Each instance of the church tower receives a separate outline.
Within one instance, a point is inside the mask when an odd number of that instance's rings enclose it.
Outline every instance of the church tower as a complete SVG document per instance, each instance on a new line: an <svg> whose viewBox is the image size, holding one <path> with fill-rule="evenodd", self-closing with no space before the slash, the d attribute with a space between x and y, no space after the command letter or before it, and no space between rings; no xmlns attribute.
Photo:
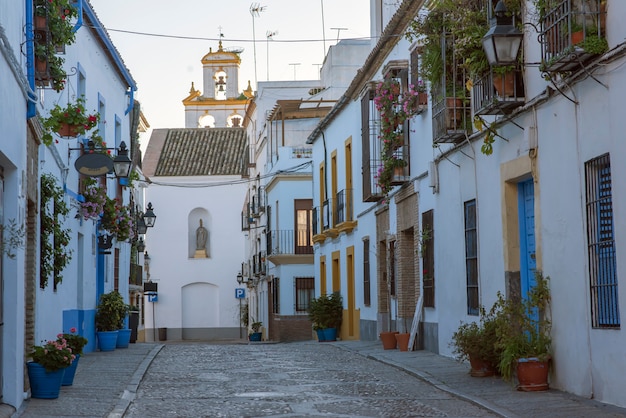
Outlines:
<svg viewBox="0 0 626 418"><path fill-rule="evenodd" d="M211 48L201 61L203 66L203 92L196 90L193 81L188 97L182 100L185 107L185 128L210 128L241 127L243 123L243 117L246 103L253 95L252 89L249 82L246 90L242 93L238 93L239 71L241 59L239 55L240 51L228 51L223 49L220 39L218 50L214 53Z"/></svg>

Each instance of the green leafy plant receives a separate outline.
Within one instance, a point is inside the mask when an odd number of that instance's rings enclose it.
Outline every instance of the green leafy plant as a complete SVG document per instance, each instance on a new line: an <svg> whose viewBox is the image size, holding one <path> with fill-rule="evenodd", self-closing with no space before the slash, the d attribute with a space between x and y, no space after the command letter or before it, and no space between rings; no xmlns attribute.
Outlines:
<svg viewBox="0 0 626 418"><path fill-rule="evenodd" d="M424 84L419 82L417 86L411 85L403 92L399 80L389 77L377 85L374 101L375 106L380 113L380 133L379 138L382 143L380 158L381 162L376 175L377 183L385 197L392 188L392 181L395 169L407 166L407 161L402 157L400 148L404 145L404 137L403 126L404 122L420 112L422 105L419 96L424 94Z"/></svg>
<svg viewBox="0 0 626 418"><path fill-rule="evenodd" d="M125 304L124 300L120 293L116 291L113 291L109 293L101 295L99 301L97 308L95 320L96 322L96 327L98 331L114 331L122 328L124 320L129 311L129 305Z"/></svg>
<svg viewBox="0 0 626 418"><path fill-rule="evenodd" d="M499 365L502 350L498 344L498 335L497 331L501 313L500 307L496 302L489 312L485 311L484 307L480 307L480 318L479 322L462 323L452 337L453 352L459 360L469 360L470 357L481 360L495 367Z"/></svg>
<svg viewBox="0 0 626 418"><path fill-rule="evenodd" d="M99 219L103 211L107 198L106 189L100 186L96 180L92 178L87 178L84 180L85 184L85 189L82 194L84 200L81 204L81 214L84 219Z"/></svg>
<svg viewBox="0 0 626 418"><path fill-rule="evenodd" d="M53 372L70 366L75 357L72 350L64 339L53 341L52 340L45 342L40 346L34 346L31 355L32 361L37 363L44 367L49 372Z"/></svg>
<svg viewBox="0 0 626 418"><path fill-rule="evenodd" d="M84 346L88 343L88 340L84 337L78 334L76 328L72 327L69 333L58 334L57 338L57 342L61 343L65 342L66 344L71 350L74 355L82 355Z"/></svg>
<svg viewBox="0 0 626 418"><path fill-rule="evenodd" d="M69 103L63 107L57 104L50 110L48 117L41 120L45 131L41 139L45 145L51 145L53 140L52 133L57 132L61 129L62 125L65 124L75 127L76 134L83 134L97 126L100 119L99 113L95 112L90 114L86 111L84 98L79 98L73 103Z"/></svg>
<svg viewBox="0 0 626 418"><path fill-rule="evenodd" d="M256 333L260 332L262 326L262 322L259 321L255 321L257 322L253 322L250 326L251 330L252 333Z"/></svg>
<svg viewBox="0 0 626 418"><path fill-rule="evenodd" d="M518 360L522 358L536 358L542 361L549 360L551 353L551 323L549 317L550 292L549 287L549 277L545 277L539 272L535 273L536 285L530 291L526 298L510 298L506 300L499 291L496 306L501 312L497 319L497 346L502 350L499 367L503 377L507 380L511 380Z"/></svg>
<svg viewBox="0 0 626 418"><path fill-rule="evenodd" d="M45 288L52 274L55 285L62 283L62 272L72 259L72 250L67 248L70 242L70 229L62 226L65 219L69 212L69 208L64 199L64 192L56 183L56 178L50 174L44 174L41 178L40 221L40 231L42 239L40 241L40 288Z"/></svg>
<svg viewBox="0 0 626 418"><path fill-rule="evenodd" d="M121 205L117 199L112 199L107 197L103 207L101 223L101 227L106 230L117 239L118 242L122 242L134 237L133 220L132 210L129 206Z"/></svg>
<svg viewBox="0 0 626 418"><path fill-rule="evenodd" d="M45 72L38 77L46 84L51 83L54 90L58 92L64 89L67 75L63 67L64 59L57 55L57 49L74 43L75 39L74 25L71 21L79 15L77 9L71 4L70 0L34 0L33 4L35 20L35 58L41 62L46 62ZM38 24L38 20L43 23Z"/></svg>
<svg viewBox="0 0 626 418"><path fill-rule="evenodd" d="M334 292L330 295L324 294L317 298L312 299L309 305L308 315L313 325L314 330L333 328L340 329L341 327L343 316L343 300L341 294L338 292Z"/></svg>
<svg viewBox="0 0 626 418"><path fill-rule="evenodd" d="M11 259L15 259L16 255L15 250L24 246L25 228L23 224L18 226L16 219L11 219L7 225L0 226L0 253L5 255Z"/></svg>

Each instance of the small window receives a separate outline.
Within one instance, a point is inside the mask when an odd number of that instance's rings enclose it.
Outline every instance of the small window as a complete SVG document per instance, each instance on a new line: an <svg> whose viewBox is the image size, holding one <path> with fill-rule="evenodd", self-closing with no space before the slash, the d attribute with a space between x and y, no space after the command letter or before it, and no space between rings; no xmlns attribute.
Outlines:
<svg viewBox="0 0 626 418"><path fill-rule="evenodd" d="M371 306L371 292L370 285L371 287L370 278L370 256L369 251L370 243L369 239L364 239L363 242L363 288L364 306Z"/></svg>
<svg viewBox="0 0 626 418"><path fill-rule="evenodd" d="M620 317L618 299L618 282L616 265L615 242L612 203L612 191L611 170L609 153L585 163L587 220L587 230L592 324L593 328L620 328Z"/></svg>
<svg viewBox="0 0 626 418"><path fill-rule="evenodd" d="M435 282L434 259L434 235L433 220L434 214L432 209L422 214L422 231L428 231L427 235L422 232L424 238L421 243L422 263L422 275L424 299L424 307L435 307Z"/></svg>
<svg viewBox="0 0 626 418"><path fill-rule="evenodd" d="M476 212L476 200L471 200L464 203L465 231L465 250L466 272L467 302L467 313L470 315L479 315L479 291L478 280L477 247Z"/></svg>
<svg viewBox="0 0 626 418"><path fill-rule="evenodd" d="M296 312L307 312L310 304L311 299L314 298L315 290L315 279L307 277L307 278L295 278L296 298Z"/></svg>

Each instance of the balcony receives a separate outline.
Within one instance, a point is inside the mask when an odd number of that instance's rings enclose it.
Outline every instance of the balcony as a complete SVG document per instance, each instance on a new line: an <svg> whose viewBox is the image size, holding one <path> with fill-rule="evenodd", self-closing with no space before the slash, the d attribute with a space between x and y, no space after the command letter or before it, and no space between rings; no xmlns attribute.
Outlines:
<svg viewBox="0 0 626 418"><path fill-rule="evenodd" d="M481 115L491 115L508 114L518 107L525 103L525 97L523 79L523 75L521 71L517 69L506 72L503 67L492 69L486 76L475 82L472 92L473 98L473 108L474 114Z"/></svg>
<svg viewBox="0 0 626 418"><path fill-rule="evenodd" d="M464 140L467 134L471 133L471 110L468 97L455 96L445 97L445 90L438 95L434 95L439 98L433 102L433 141L435 144L444 143L458 143Z"/></svg>
<svg viewBox="0 0 626 418"><path fill-rule="evenodd" d="M266 275L266 252L262 251L254 255L252 259L251 266L252 275L257 276Z"/></svg>
<svg viewBox="0 0 626 418"><path fill-rule="evenodd" d="M550 73L560 73L572 71L582 68L585 63L608 50L608 45L605 38L606 12L605 3L600 0L587 0L581 3L573 0L563 0L559 1L548 2L552 7L547 9L541 23L541 32L540 37L542 48L542 61L541 70Z"/></svg>
<svg viewBox="0 0 626 418"><path fill-rule="evenodd" d="M353 193L352 189L344 189L336 194L336 214L335 218L337 222L336 226L339 232L351 232L356 225L356 221L354 221L353 208Z"/></svg>
<svg viewBox="0 0 626 418"><path fill-rule="evenodd" d="M311 230L272 230L267 233L267 248L268 260L275 264L295 264L312 263L313 245Z"/></svg>

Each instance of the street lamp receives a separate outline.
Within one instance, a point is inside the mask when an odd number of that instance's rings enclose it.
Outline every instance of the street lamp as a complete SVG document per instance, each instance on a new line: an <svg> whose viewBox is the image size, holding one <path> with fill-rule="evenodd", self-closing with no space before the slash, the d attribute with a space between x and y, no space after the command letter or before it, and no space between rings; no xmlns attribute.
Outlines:
<svg viewBox="0 0 626 418"><path fill-rule="evenodd" d="M523 38L523 33L515 27L511 16L507 16L507 10L503 1L499 0L494 10L495 18L491 18L491 27L482 39L482 45L490 65L500 66L516 64L518 52Z"/></svg>
<svg viewBox="0 0 626 418"><path fill-rule="evenodd" d="M152 202L148 203L147 210L143 216L143 220L145 223L146 227L153 227L155 223L156 217L156 216L153 211Z"/></svg>
<svg viewBox="0 0 626 418"><path fill-rule="evenodd" d="M128 156L128 150L124 141L122 141L118 150L117 156L113 159L114 171L117 178L128 178L131 168L132 162Z"/></svg>
<svg viewBox="0 0 626 418"><path fill-rule="evenodd" d="M140 238L137 242L136 247L138 252L139 252L143 253L145 250L145 243L143 239L144 238Z"/></svg>

